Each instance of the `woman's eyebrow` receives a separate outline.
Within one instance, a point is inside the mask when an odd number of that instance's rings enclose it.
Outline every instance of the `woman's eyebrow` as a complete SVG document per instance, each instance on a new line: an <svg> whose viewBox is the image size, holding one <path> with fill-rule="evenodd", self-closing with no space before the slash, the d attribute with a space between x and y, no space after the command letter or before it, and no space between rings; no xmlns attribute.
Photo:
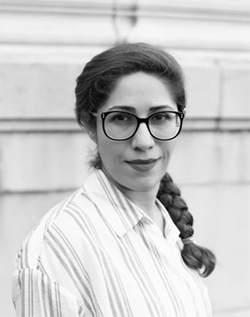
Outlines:
<svg viewBox="0 0 250 317"><path fill-rule="evenodd" d="M155 106L150 108L149 111L152 112L158 111L161 110L166 110L164 111L171 110L175 110L174 108L168 105L161 105L159 106Z"/></svg>
<svg viewBox="0 0 250 317"><path fill-rule="evenodd" d="M125 105L115 105L110 108L109 111L114 111L116 110L121 111L136 112L136 107L129 106ZM149 112L154 112L162 110L175 110L174 108L168 105L160 105L158 106L154 106L149 108Z"/></svg>
<svg viewBox="0 0 250 317"><path fill-rule="evenodd" d="M117 110L119 111L124 110L122 111L136 112L136 111L135 107L123 105L115 105L108 109L108 111L113 111Z"/></svg>

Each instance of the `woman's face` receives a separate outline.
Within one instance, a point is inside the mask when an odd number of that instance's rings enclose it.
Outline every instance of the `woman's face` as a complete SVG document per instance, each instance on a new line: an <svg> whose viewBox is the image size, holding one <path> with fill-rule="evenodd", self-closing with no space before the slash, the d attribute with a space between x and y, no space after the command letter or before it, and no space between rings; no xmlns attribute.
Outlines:
<svg viewBox="0 0 250 317"><path fill-rule="evenodd" d="M158 111L177 110L177 107L171 96L170 92L166 84L156 77L141 72L121 77L108 100L98 111L96 134L94 136L102 161L102 169L107 176L122 190L128 190L144 192L145 191L158 190L159 182L165 173L175 145L176 139L169 141L159 141L151 136L145 123L141 123L135 135L130 139L123 141L115 141L108 138L103 131L100 113L113 110L120 111L128 111L133 113L140 118L146 118L151 114ZM146 162L151 159L150 163Z"/></svg>

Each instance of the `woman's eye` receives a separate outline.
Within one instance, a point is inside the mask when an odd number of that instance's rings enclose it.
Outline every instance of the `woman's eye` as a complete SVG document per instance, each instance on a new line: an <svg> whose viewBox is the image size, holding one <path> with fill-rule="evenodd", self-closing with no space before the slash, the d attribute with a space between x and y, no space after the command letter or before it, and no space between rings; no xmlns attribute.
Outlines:
<svg viewBox="0 0 250 317"><path fill-rule="evenodd" d="M113 118L116 120L120 121L124 121L128 120L128 117L125 115L117 115Z"/></svg>
<svg viewBox="0 0 250 317"><path fill-rule="evenodd" d="M157 122L157 121L161 122L159 121L163 121L170 120L171 119L171 115L167 113L157 113L159 114L155 114L152 118L152 120Z"/></svg>
<svg viewBox="0 0 250 317"><path fill-rule="evenodd" d="M128 122L132 121L132 117L128 114L120 113L115 114L113 113L114 114L110 114L108 118L110 119L107 119L111 122L118 123L130 123Z"/></svg>
<svg viewBox="0 0 250 317"><path fill-rule="evenodd" d="M166 117L167 116L163 115L158 114L160 115L155 115L153 118L157 121L161 121L166 119Z"/></svg>

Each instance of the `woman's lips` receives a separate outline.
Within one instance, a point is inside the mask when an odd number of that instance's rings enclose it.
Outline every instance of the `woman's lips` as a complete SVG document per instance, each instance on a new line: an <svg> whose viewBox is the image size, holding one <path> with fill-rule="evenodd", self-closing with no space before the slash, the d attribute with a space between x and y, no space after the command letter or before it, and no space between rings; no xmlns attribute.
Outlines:
<svg viewBox="0 0 250 317"><path fill-rule="evenodd" d="M149 171L153 169L156 164L158 160L159 159L138 160L140 159L136 160L128 161L127 162L131 167L137 171L142 172Z"/></svg>

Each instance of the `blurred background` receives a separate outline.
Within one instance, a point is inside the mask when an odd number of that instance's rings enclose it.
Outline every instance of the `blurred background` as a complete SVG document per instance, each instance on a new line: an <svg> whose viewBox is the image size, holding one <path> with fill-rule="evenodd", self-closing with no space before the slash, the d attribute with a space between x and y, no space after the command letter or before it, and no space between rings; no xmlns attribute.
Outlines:
<svg viewBox="0 0 250 317"><path fill-rule="evenodd" d="M15 252L23 240L38 221L51 207L79 187L89 172L87 167L88 153L92 146L85 133L77 126L74 116L74 96L75 80L88 60L94 55L105 49L120 43L142 41L161 46L176 57L185 71L188 100L187 118L169 169L173 177L180 187L195 220L195 234L197 242L212 249L217 255L218 265L214 273L204 281L208 287L215 317L250 317L250 0L116 0L1 0L0 70L1 89L0 102L0 180L1 278L0 283L1 317L14 317L11 296L11 282L14 265Z"/></svg>

